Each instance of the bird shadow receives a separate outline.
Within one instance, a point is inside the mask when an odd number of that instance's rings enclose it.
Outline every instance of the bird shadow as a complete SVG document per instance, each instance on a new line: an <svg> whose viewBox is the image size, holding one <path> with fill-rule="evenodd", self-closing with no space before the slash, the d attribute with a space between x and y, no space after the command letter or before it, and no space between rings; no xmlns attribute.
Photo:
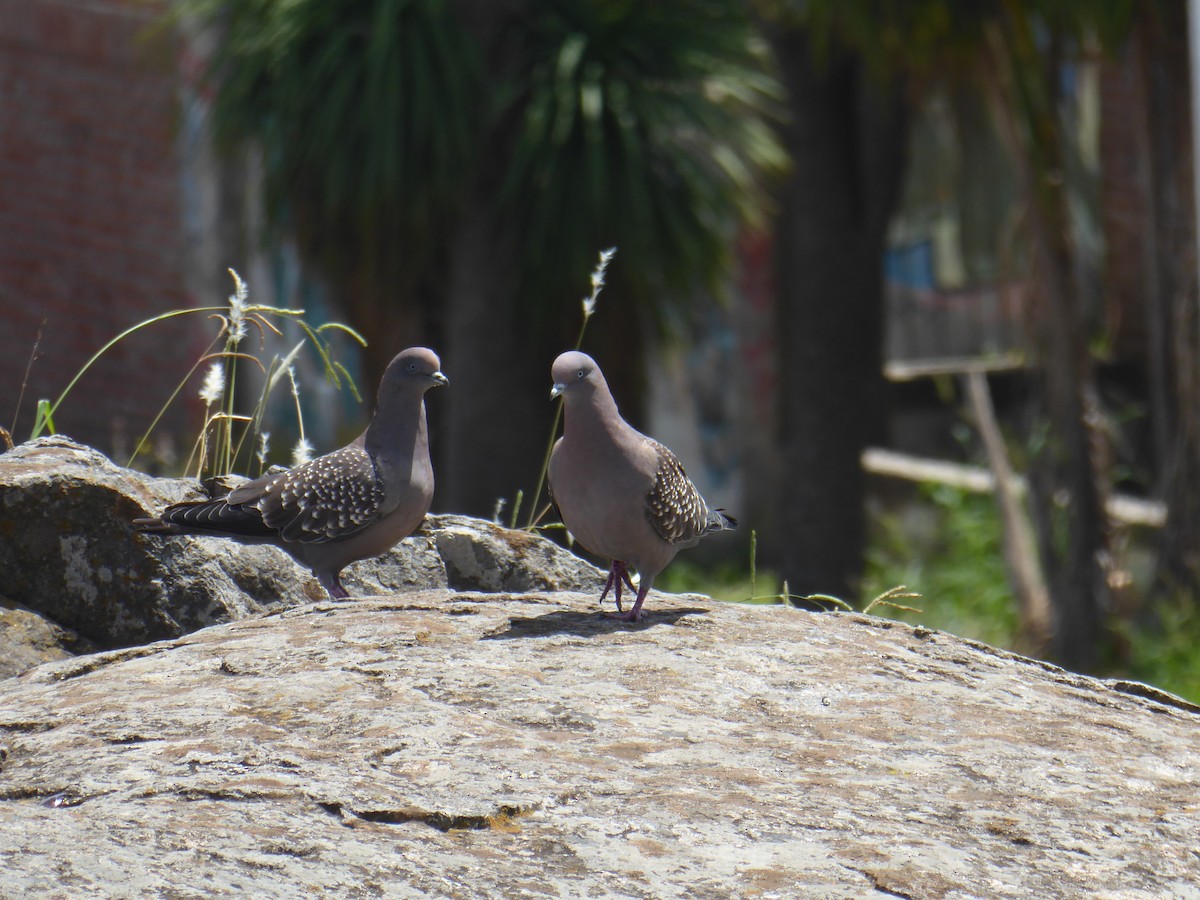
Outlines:
<svg viewBox="0 0 1200 900"><path fill-rule="evenodd" d="M507 629L490 634L482 639L489 640L511 639L566 634L587 637L618 632L644 631L657 625L675 625L686 616L707 614L710 610L700 607L682 607L647 613L639 622L628 622L602 612L582 612L571 610L559 610L542 615L529 617L515 616L510 618Z"/></svg>

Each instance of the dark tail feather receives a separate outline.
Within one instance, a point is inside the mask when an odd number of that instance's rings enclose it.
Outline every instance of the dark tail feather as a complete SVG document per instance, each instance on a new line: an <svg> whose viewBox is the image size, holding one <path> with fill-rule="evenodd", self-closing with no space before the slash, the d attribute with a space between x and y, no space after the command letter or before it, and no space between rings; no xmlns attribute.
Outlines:
<svg viewBox="0 0 1200 900"><path fill-rule="evenodd" d="M713 532L736 529L738 523L736 519L728 514L722 509L714 509L710 511L707 523L706 532Z"/></svg>
<svg viewBox="0 0 1200 900"><path fill-rule="evenodd" d="M132 523L136 529L144 533L166 535L189 534L202 534L259 539L276 537L278 532L265 526L257 509L244 509L239 506L226 504L225 500L214 500L176 504L165 509L159 517L134 519Z"/></svg>
<svg viewBox="0 0 1200 900"><path fill-rule="evenodd" d="M180 529L175 525L156 517L134 519L131 523L137 531L150 534L176 534L180 533Z"/></svg>

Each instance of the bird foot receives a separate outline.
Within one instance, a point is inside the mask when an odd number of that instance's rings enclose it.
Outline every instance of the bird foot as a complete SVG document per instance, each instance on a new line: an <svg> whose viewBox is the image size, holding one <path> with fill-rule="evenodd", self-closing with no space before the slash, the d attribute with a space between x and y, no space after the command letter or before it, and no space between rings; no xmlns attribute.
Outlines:
<svg viewBox="0 0 1200 900"><path fill-rule="evenodd" d="M643 618L642 608L650 586L649 584L644 584L639 586L635 602L628 611L621 610L619 606L617 613L607 613L608 616L622 621L634 623L641 621Z"/></svg>
<svg viewBox="0 0 1200 900"><path fill-rule="evenodd" d="M619 613L624 611L621 601L623 584L628 586L631 592L636 590L633 584L625 562L614 560L599 601L602 605L610 590L613 590L615 603Z"/></svg>
<svg viewBox="0 0 1200 900"><path fill-rule="evenodd" d="M318 580L326 590L331 600L341 600L348 599L350 595L347 590L343 587L339 579L336 575L332 576L326 576L318 575Z"/></svg>
<svg viewBox="0 0 1200 900"><path fill-rule="evenodd" d="M610 612L605 613L605 616L612 619L625 622L636 623L644 620L645 616L641 611L636 611L631 609L626 611Z"/></svg>

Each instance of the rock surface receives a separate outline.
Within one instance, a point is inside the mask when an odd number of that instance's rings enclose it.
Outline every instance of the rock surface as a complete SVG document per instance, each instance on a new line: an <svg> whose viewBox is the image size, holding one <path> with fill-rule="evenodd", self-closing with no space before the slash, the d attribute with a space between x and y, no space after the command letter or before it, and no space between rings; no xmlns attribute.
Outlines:
<svg viewBox="0 0 1200 900"><path fill-rule="evenodd" d="M0 684L0 892L6 896L505 897L1193 897L1200 896L1200 717L1196 707L1143 686L1097 681L953 637L871 617L722 604L694 597L654 596L646 622L634 627L597 615L594 595L457 593L437 589L338 604L318 603L202 630L175 640L46 664Z"/></svg>
<svg viewBox="0 0 1200 900"><path fill-rule="evenodd" d="M81 653L93 652L96 648L70 631L29 610L16 605L0 596L0 679L10 677L41 663L69 657Z"/></svg>
<svg viewBox="0 0 1200 900"><path fill-rule="evenodd" d="M58 435L24 443L0 456L0 589L9 599L101 648L115 648L175 637L203 627L326 596L311 574L278 548L203 537L159 538L136 534L129 521L157 512L170 503L203 497L195 480L158 478L118 466L97 451ZM384 594L442 587L489 590L600 590L604 574L550 540L460 516L433 516L418 532L378 559L356 563L346 570L344 582L353 595ZM18 643L10 655L26 653L26 646ZM0 641L19 633L7 629Z"/></svg>

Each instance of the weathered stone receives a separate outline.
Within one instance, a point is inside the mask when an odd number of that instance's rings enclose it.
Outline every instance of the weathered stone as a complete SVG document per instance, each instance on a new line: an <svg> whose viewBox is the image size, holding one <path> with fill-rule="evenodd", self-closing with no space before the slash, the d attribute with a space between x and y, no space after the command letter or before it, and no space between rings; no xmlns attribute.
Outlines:
<svg viewBox="0 0 1200 900"><path fill-rule="evenodd" d="M59 435L28 442L0 456L0 570L5 576L3 589L15 601L104 648L121 647L174 637L206 626L325 597L314 577L284 552L272 546L246 546L220 538L190 537L162 538L136 534L129 521L156 512L168 504L204 496L195 480L157 478L117 466L98 452ZM450 586L494 590L601 588L603 573L544 538L459 516L429 517L422 529L380 558L351 565L343 580L353 595L385 594Z"/></svg>
<svg viewBox="0 0 1200 900"><path fill-rule="evenodd" d="M66 658L81 653L94 652L96 648L69 631L30 610L25 609L0 596L0 679L10 677L44 662Z"/></svg>
<svg viewBox="0 0 1200 900"><path fill-rule="evenodd" d="M211 552L192 541L164 542L152 553L145 539L134 535L130 519L199 493L183 479L156 479L117 466L98 452L59 435L27 442L0 456L0 571L5 572L5 591L15 601L76 632L100 646L122 646L171 636L268 608L283 595L280 568L272 554L285 559L285 555L268 547L234 548L225 543Z"/></svg>
<svg viewBox="0 0 1200 900"><path fill-rule="evenodd" d="M472 594L432 591L335 604L324 602L206 629L172 641L47 664L0 684L0 862L5 896L125 896L656 897L1200 897L1200 717L1195 706L1142 686L1091 679L957 638L866 616L714 603L703 598L654 596L646 622L634 627L599 615L592 594Z"/></svg>
<svg viewBox="0 0 1200 900"><path fill-rule="evenodd" d="M527 591L600 591L604 585L605 573L541 536L505 528L485 521L463 516L444 515L431 518L437 550L445 564L448 587L457 590L518 592Z"/></svg>

